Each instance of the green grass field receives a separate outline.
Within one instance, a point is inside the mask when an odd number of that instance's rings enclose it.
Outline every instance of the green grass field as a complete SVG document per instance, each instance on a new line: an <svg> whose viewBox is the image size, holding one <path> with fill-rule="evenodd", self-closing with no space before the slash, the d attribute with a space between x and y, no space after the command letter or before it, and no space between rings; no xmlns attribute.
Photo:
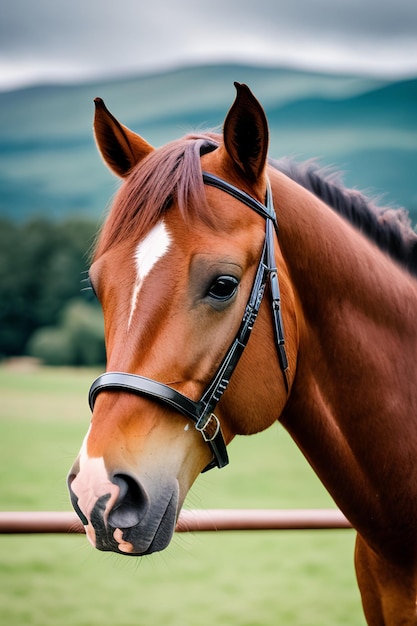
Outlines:
<svg viewBox="0 0 417 626"><path fill-rule="evenodd" d="M331 531L286 531L177 534L166 552L139 559L94 551L82 535L42 535L0 536L0 623L5 626L220 626L266 626L280 624L291 626L359 626L364 624L353 568L354 532L349 530ZM0 368L0 509L5 510L70 510L64 479L87 429L89 417L86 394L95 372L88 371L43 369L24 371ZM275 425L265 433L233 442L230 447L231 465L222 471L214 470L199 478L186 503L187 508L316 508L333 506L330 499L284 430Z"/></svg>

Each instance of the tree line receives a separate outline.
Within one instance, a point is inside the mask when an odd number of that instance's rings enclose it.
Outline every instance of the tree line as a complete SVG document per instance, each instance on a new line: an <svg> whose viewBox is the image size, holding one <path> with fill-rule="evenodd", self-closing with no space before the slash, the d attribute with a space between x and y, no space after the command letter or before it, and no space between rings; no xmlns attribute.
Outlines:
<svg viewBox="0 0 417 626"><path fill-rule="evenodd" d="M75 217L58 223L41 217L21 224L2 218L0 222L0 358L28 355L38 357L45 363L61 365L95 365L105 362L103 324L101 310L98 304L82 293L82 283L89 265L89 256L97 230L97 223Z"/></svg>

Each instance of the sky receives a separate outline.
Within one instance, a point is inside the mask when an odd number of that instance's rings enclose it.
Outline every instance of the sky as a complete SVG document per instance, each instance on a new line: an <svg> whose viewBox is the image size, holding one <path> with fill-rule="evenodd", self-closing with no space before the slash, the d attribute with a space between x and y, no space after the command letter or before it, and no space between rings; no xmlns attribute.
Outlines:
<svg viewBox="0 0 417 626"><path fill-rule="evenodd" d="M115 0L2 0L0 15L0 90L41 82L75 82L82 80L131 75L169 69L183 65L218 62L236 62L384 76L417 76L417 0Z"/></svg>

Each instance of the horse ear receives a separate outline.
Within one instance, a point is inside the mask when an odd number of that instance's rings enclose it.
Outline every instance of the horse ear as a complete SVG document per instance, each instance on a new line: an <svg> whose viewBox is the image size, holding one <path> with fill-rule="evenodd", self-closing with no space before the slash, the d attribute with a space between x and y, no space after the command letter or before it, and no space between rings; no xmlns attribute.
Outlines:
<svg viewBox="0 0 417 626"><path fill-rule="evenodd" d="M94 129L96 141L100 152L104 160L110 169L116 174L121 177L127 176L131 169L146 156L155 149L138 135L124 126L109 112L101 98L95 98L95 108Z"/></svg>
<svg viewBox="0 0 417 626"><path fill-rule="evenodd" d="M248 178L250 182L254 182L261 174L265 166L267 156L269 135L267 119L264 111L260 104L246 85L234 82L237 93L236 98L226 118L223 129L224 141L227 152L233 161L240 174Z"/></svg>

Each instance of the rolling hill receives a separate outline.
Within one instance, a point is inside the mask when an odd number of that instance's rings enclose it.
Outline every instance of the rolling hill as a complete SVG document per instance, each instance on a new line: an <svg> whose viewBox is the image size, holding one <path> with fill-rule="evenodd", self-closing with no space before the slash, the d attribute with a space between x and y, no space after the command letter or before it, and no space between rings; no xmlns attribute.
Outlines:
<svg viewBox="0 0 417 626"><path fill-rule="evenodd" d="M261 101L268 115L271 130L270 155L276 158L289 155L299 159L317 158L320 163L342 171L345 183L380 197L382 203L406 207L417 223L417 79L396 81L350 76L336 76L273 68L221 65L182 68L174 71L113 81L71 85L48 85L0 93L0 214L20 221L41 213L59 219L74 213L99 220L118 183L102 164L96 150L91 130L94 96L101 96L116 116L156 146L196 129L219 128L234 97L233 81L246 82Z"/></svg>

